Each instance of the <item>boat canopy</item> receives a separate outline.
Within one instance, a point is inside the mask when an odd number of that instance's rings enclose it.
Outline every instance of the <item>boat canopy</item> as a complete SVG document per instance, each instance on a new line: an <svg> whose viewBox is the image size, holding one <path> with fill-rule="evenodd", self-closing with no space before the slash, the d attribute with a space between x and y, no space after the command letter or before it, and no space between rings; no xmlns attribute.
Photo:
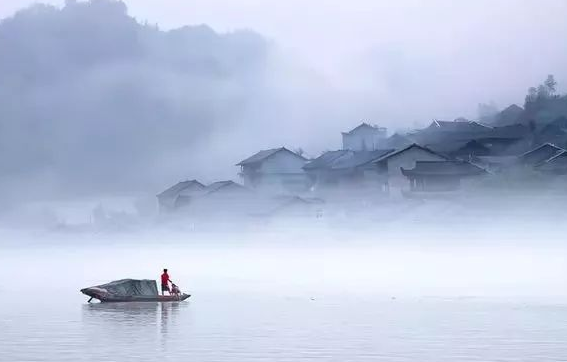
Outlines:
<svg viewBox="0 0 567 362"><path fill-rule="evenodd" d="M158 292L157 285L155 280L150 280L123 279L85 289L92 289L96 288L104 290L106 294L115 297L144 296L157 296Z"/></svg>

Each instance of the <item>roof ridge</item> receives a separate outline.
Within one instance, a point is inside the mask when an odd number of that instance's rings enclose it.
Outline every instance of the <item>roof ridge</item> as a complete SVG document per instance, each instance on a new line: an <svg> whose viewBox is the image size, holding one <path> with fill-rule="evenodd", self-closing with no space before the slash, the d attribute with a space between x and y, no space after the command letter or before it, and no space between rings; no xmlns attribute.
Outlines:
<svg viewBox="0 0 567 362"><path fill-rule="evenodd" d="M307 159L299 154L290 150L284 146L281 147L261 150L255 153L251 156L243 160L236 164L236 166L243 166L243 165L255 163L263 161L268 158L281 151L286 151L291 153L305 160Z"/></svg>
<svg viewBox="0 0 567 362"><path fill-rule="evenodd" d="M555 145L555 144L548 142L546 142L532 149L527 151L517 157L522 157L530 153L540 149L544 147L545 146L550 146L560 151L567 151L563 148Z"/></svg>

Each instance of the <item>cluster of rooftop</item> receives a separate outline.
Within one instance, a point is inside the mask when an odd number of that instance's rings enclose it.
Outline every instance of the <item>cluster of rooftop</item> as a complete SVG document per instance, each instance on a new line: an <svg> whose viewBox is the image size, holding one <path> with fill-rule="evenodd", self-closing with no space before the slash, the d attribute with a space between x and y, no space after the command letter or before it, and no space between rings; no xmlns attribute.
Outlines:
<svg viewBox="0 0 567 362"><path fill-rule="evenodd" d="M308 158L285 147L262 150L237 163L242 183L223 181L206 186L195 180L180 182L158 195L161 211L171 211L199 207L200 213L205 205L210 205L211 210L217 210L228 204L246 204L253 214L264 214L270 210L281 210L291 206L310 207L324 202L323 192L331 193L339 190L354 194L358 192L406 196L425 193L454 192L483 178L512 169L528 169L547 175L567 175L567 120L559 119L537 129L525 124L514 124L494 126L460 118L453 121L433 121L428 127L405 133L395 133L389 136L386 128L364 123L347 132L342 132L342 149L324 152L318 157ZM501 113L508 114L515 111L517 106L512 106Z"/></svg>

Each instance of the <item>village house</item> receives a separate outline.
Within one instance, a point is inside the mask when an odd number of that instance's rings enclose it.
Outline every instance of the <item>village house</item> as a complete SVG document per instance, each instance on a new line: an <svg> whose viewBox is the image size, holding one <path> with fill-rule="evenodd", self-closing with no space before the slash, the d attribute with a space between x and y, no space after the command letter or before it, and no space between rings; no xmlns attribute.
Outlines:
<svg viewBox="0 0 567 362"><path fill-rule="evenodd" d="M468 161L476 165L485 169L493 174L500 173L509 169L516 165L518 160L517 156L472 156L468 158Z"/></svg>
<svg viewBox="0 0 567 362"><path fill-rule="evenodd" d="M322 213L322 207L323 201L319 199L285 195L273 195L258 193L230 180L215 182L206 186L194 181L184 181L175 185L158 195L158 199L165 203L167 195L168 207L162 206L171 215L174 210L176 215L186 217L193 221L205 222L209 220L220 221L241 221L247 218L263 218L268 219L274 217L296 217L315 218ZM168 201L172 198L176 201Z"/></svg>
<svg viewBox="0 0 567 362"><path fill-rule="evenodd" d="M518 163L523 166L528 167L533 167L542 164L556 156L565 151L563 148L554 145L550 143L545 143L523 154L518 157Z"/></svg>
<svg viewBox="0 0 567 362"><path fill-rule="evenodd" d="M329 190L316 195L325 198L350 202L354 199L375 197L381 202L385 193L401 191L401 194L437 191L453 191L459 189L464 181L474 180L479 176L507 170L525 173L527 169L550 175L567 175L567 150L559 146L567 145L567 118L559 117L553 122L537 125L502 122L495 127L464 119L458 119L452 122L434 121L426 128L412 133L387 136L387 129L363 123L350 131L342 133L342 149L325 152L315 159L310 160L284 147L260 151L238 163L244 186L231 181L221 181L206 186L195 180L181 182L157 195L161 212L181 210L195 218L234 216L314 215L322 206L306 197L308 191ZM561 143L541 143L537 148L532 146L542 139L551 139ZM513 106L506 112L516 114L519 110Z"/></svg>
<svg viewBox="0 0 567 362"><path fill-rule="evenodd" d="M447 133L438 136L435 143L426 144L427 147L437 152L448 156L454 159L459 159L470 160L474 157L483 156L516 156L524 152L530 148L531 140L528 136L530 132L527 126L521 125L511 125L502 127L484 128L481 132L480 127L476 132L460 133L455 134Z"/></svg>
<svg viewBox="0 0 567 362"><path fill-rule="evenodd" d="M471 133L484 132L492 128L492 127L483 124L475 121L471 121L464 118L459 118L452 121L443 121L435 120L423 131L428 131L452 133Z"/></svg>
<svg viewBox="0 0 567 362"><path fill-rule="evenodd" d="M183 205L189 203L191 198L205 189L205 185L196 180L190 180L186 181L183 181L176 184L157 195L159 209L160 213L164 213L171 212Z"/></svg>
<svg viewBox="0 0 567 362"><path fill-rule="evenodd" d="M543 162L534 166L534 169L542 173L552 175L567 175L567 151L562 151Z"/></svg>
<svg viewBox="0 0 567 362"><path fill-rule="evenodd" d="M242 179L245 186L254 189L274 191L298 191L306 189L308 182L305 174L302 168L308 160L302 156L283 147L267 150L263 150L242 161L237 164L241 169L239 174Z"/></svg>
<svg viewBox="0 0 567 362"><path fill-rule="evenodd" d="M516 171L523 169L531 170L550 176L567 175L567 150L550 143L545 143L523 154L518 157L515 166Z"/></svg>
<svg viewBox="0 0 567 362"><path fill-rule="evenodd" d="M474 121L470 121L463 119L452 121L441 121L435 120L427 127L411 134L411 137L420 144L429 145L437 144L445 142L466 141L473 139L479 135L483 134L492 129L492 127Z"/></svg>
<svg viewBox="0 0 567 362"><path fill-rule="evenodd" d="M401 168L414 168L417 161L445 161L449 158L430 149L417 144L413 144L398 150L390 149L386 150L366 151L355 152L348 150L329 151L306 164L304 168L312 183L314 189L332 186L350 186L358 188L372 188L384 191L389 191L390 187L401 188L409 186L407 178L401 173Z"/></svg>
<svg viewBox="0 0 567 362"><path fill-rule="evenodd" d="M256 196L253 191L235 182L230 180L215 182L207 186L192 200L190 204L183 205L182 212L194 218L207 218L213 216L219 217L228 216L239 216L245 213L246 208L249 203L253 202Z"/></svg>
<svg viewBox="0 0 567 362"><path fill-rule="evenodd" d="M445 161L449 158L426 147L416 144L412 144L402 149L392 152L386 154L371 162L372 163L380 175L385 175L387 179L387 187L389 188L393 187L397 189L401 189L409 185L407 178L403 176L401 169L413 169L418 161Z"/></svg>
<svg viewBox="0 0 567 362"><path fill-rule="evenodd" d="M311 182L312 189L316 189L328 187L346 186L361 187L372 187L385 190L386 180L385 175L379 174L378 170L371 162L385 155L394 151L391 149L387 150L362 151L342 150L325 152L317 158L309 162L303 167Z"/></svg>
<svg viewBox="0 0 567 362"><path fill-rule="evenodd" d="M157 195L159 207L161 213L167 213L182 210L194 205L204 199L216 197L224 198L243 195L250 190L232 181L223 181L215 182L206 186L196 180L191 180L178 183Z"/></svg>
<svg viewBox="0 0 567 362"><path fill-rule="evenodd" d="M343 132L342 135L343 150L348 150L356 152L361 151L371 151L378 150L385 147L385 142L387 135L387 128L372 125L365 123L363 123L348 132Z"/></svg>
<svg viewBox="0 0 567 362"><path fill-rule="evenodd" d="M394 134L387 138L384 143L384 148L389 149L401 149L406 147L416 142L409 136L398 133L394 133Z"/></svg>
<svg viewBox="0 0 567 362"><path fill-rule="evenodd" d="M415 192L430 192L453 191L460 189L462 179L469 179L487 174L487 171L477 166L465 161L451 161L446 160L442 161L417 161L414 168L410 169L401 168L401 172L409 181L410 187L410 191Z"/></svg>

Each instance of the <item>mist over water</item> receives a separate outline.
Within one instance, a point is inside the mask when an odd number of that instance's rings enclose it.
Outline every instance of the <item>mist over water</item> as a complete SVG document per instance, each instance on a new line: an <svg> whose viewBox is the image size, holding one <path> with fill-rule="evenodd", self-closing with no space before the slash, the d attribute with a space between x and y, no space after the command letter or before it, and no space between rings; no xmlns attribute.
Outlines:
<svg viewBox="0 0 567 362"><path fill-rule="evenodd" d="M340 147L340 134L364 120L388 128L388 134L423 126L435 119L475 118L478 102L496 112L511 103L522 104L527 89L553 72L553 92L541 85L544 118L562 114L567 98L560 92L565 82L564 1L550 0L529 4L510 1L441 2L301 1L270 2L203 0L190 1L108 0L76 1L45 0L49 5L0 1L0 267L0 361L296 361L561 361L567 357L567 252L565 214L567 194L563 177L544 179L521 174L494 175L445 199L409 199L398 194L352 187L306 191L299 195L321 208L307 216L244 213L244 203L220 201L193 212L158 213L155 195L177 181L196 178L205 184L221 179L237 179L236 163L257 151L284 145L310 158ZM172 280L193 297L182 303L89 304L79 289L125 278L158 279L163 268L169 269Z"/></svg>
<svg viewBox="0 0 567 362"><path fill-rule="evenodd" d="M259 225L255 231L232 232L151 230L135 233L76 234L3 230L0 283L0 361L139 360L193 358L203 361L275 360L286 361L313 359L409 361L502 360L549 361L561 359L567 352L563 343L567 330L567 264L561 226L538 225L533 233L508 229L488 231L483 224L474 228L414 223L396 230L373 228L373 232L323 226L294 226L288 221L286 229ZM163 266L169 268L172 279L193 296L186 303L89 305L78 289L126 277L157 279Z"/></svg>

